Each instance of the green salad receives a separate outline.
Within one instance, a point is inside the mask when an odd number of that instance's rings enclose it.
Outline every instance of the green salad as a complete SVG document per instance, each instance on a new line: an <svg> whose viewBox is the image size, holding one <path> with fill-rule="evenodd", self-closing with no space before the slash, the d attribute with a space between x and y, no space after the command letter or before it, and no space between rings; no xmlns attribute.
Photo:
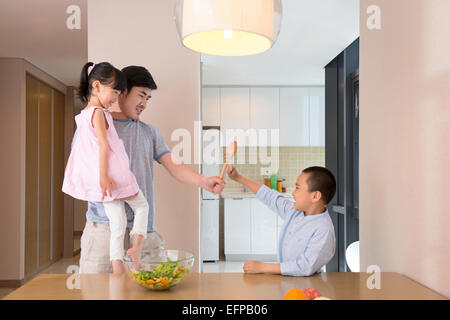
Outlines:
<svg viewBox="0 0 450 320"><path fill-rule="evenodd" d="M189 268L181 266L176 262L172 262L169 258L167 262L155 263L159 266L150 271L143 270L137 271L130 271L133 279L144 287L156 290L162 290L167 289L181 281L182 278L189 272Z"/></svg>

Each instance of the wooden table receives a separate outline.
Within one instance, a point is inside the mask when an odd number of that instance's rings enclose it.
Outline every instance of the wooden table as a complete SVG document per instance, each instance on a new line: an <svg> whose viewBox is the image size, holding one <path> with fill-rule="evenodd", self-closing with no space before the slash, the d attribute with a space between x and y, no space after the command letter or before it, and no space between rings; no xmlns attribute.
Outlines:
<svg viewBox="0 0 450 320"><path fill-rule="evenodd" d="M408 278L397 273L381 273L381 289L368 289L366 283L370 274L364 273L340 273L336 272L317 274L311 277L291 277L275 275L232 273L190 273L176 286L166 291L157 292L148 290L138 285L126 275L96 274L71 275L67 274L42 274L3 298L16 300L29 299L57 300L84 299L123 299L208 300L280 300L290 288L315 288L328 298L345 300L350 299L398 299L403 300L442 299L446 298ZM68 289L68 285L72 287L79 285L79 289Z"/></svg>

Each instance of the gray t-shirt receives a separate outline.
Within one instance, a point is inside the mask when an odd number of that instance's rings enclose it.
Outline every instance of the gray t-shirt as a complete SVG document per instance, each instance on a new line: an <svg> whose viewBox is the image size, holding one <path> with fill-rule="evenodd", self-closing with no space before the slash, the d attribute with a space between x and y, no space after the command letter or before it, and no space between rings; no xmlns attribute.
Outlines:
<svg viewBox="0 0 450 320"><path fill-rule="evenodd" d="M130 161L130 169L134 174L138 184L149 204L148 226L147 228L148 232L155 232L154 219L155 211L154 204L153 171L153 160L158 162L162 156L170 151L159 131L154 126L141 122L137 122L130 120L122 120L114 119L114 125L119 137L123 142ZM104 223L110 223L105 213L102 202L89 202L86 217L88 221ZM132 229L134 217L132 209L125 203L128 222L128 228Z"/></svg>

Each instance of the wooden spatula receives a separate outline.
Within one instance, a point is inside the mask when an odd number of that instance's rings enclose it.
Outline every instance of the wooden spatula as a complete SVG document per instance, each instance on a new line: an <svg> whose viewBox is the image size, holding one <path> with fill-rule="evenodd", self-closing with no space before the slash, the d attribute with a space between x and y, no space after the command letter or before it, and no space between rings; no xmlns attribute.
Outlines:
<svg viewBox="0 0 450 320"><path fill-rule="evenodd" d="M225 171L226 168L229 163L229 162L234 155L237 149L237 141L233 141L228 147L227 149L225 162L222 169L220 174L220 178L223 179L223 178Z"/></svg>

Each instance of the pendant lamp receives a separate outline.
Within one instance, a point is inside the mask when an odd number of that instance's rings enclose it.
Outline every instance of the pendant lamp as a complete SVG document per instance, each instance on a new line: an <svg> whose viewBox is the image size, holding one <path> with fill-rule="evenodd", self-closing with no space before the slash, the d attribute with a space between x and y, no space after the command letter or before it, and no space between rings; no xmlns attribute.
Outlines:
<svg viewBox="0 0 450 320"><path fill-rule="evenodd" d="M240 56L256 54L266 51L274 45L279 34L282 14L282 5L281 0L177 0L175 6L175 20L178 34L183 45L189 49L200 53L223 56Z"/></svg>

